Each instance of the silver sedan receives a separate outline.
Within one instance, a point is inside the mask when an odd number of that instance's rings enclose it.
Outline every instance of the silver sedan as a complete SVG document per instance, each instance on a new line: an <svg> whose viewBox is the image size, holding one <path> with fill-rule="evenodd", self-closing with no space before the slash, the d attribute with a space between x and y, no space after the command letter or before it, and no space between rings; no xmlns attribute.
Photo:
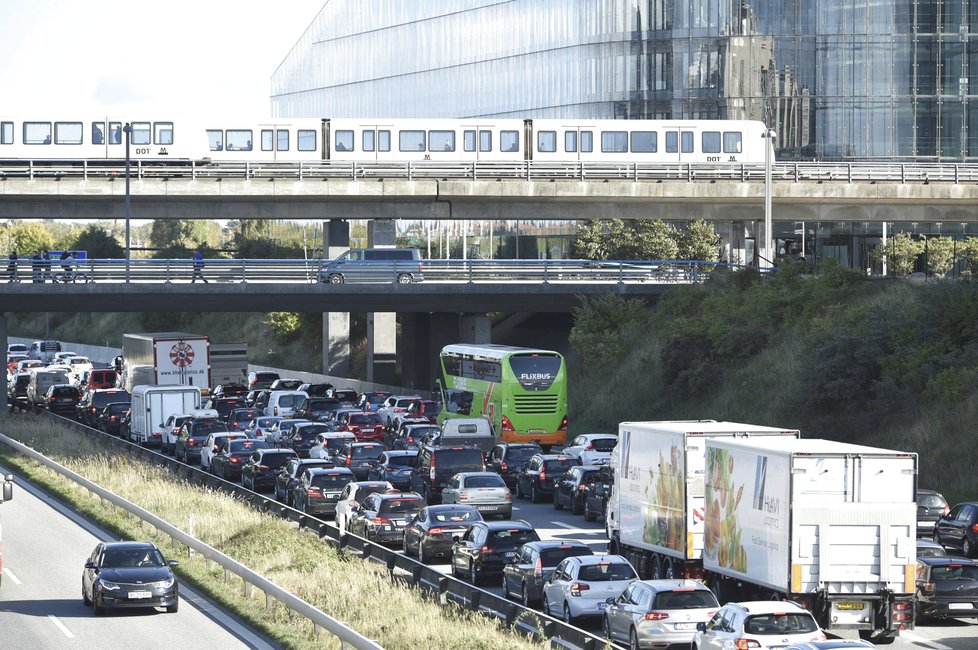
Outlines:
<svg viewBox="0 0 978 650"><path fill-rule="evenodd" d="M442 503L454 503L474 506L486 518L497 515L504 519L510 519L512 515L512 498L511 493L501 476L493 472L463 472L454 475L448 482L442 493Z"/></svg>

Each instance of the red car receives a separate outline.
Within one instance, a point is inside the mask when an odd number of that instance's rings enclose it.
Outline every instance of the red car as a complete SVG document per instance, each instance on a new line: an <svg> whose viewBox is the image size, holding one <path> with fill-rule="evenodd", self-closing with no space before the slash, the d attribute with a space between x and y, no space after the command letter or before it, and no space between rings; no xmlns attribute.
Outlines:
<svg viewBox="0 0 978 650"><path fill-rule="evenodd" d="M382 442L385 429L380 417L376 413L366 412L349 412L339 414L335 431L341 431L353 433L358 442Z"/></svg>

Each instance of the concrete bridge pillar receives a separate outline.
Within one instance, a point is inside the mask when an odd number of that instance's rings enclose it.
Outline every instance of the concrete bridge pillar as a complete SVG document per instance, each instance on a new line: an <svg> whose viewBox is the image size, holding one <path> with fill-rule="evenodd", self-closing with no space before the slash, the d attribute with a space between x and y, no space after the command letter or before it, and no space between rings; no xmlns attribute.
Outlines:
<svg viewBox="0 0 978 650"><path fill-rule="evenodd" d="M397 337L396 313L390 312L370 313L367 318L367 375L366 380L371 382L393 384L396 374ZM384 248L396 246L396 228L393 220L385 219L368 221L368 247L379 247Z"/></svg>
<svg viewBox="0 0 978 650"><path fill-rule="evenodd" d="M460 316L459 321L459 335L458 342L467 343L491 343L491 323L487 314L465 314Z"/></svg>
<svg viewBox="0 0 978 650"><path fill-rule="evenodd" d="M350 368L350 315L346 312L327 312L322 315L322 338L323 342L322 365L324 374L343 376L348 376ZM331 260L349 249L350 238L349 221L335 219L324 222L324 257Z"/></svg>
<svg viewBox="0 0 978 650"><path fill-rule="evenodd" d="M5 411L8 406L7 398L8 394L7 372L0 372L0 412ZM0 343L5 351L7 350L8 340L7 314L0 311Z"/></svg>
<svg viewBox="0 0 978 650"><path fill-rule="evenodd" d="M440 372L438 356L444 346L457 343L489 343L491 339L491 324L488 316L484 314L423 313L421 314L401 314L402 386L416 388L419 392L426 393L431 390Z"/></svg>

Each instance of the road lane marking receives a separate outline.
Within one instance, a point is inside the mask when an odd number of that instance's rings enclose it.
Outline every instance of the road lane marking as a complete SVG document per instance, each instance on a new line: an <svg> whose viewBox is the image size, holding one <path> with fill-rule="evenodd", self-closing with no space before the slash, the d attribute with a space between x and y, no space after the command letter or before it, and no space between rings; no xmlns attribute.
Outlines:
<svg viewBox="0 0 978 650"><path fill-rule="evenodd" d="M944 645L935 641L926 639L910 632L904 631L900 631L900 637L916 644L924 645L935 650L954 650L949 646Z"/></svg>
<svg viewBox="0 0 978 650"><path fill-rule="evenodd" d="M66 637L71 638L75 638L75 636L56 616L52 615L48 615L48 618L64 633Z"/></svg>
<svg viewBox="0 0 978 650"><path fill-rule="evenodd" d="M21 585L22 583L8 568L4 567L3 572L8 577L17 585Z"/></svg>

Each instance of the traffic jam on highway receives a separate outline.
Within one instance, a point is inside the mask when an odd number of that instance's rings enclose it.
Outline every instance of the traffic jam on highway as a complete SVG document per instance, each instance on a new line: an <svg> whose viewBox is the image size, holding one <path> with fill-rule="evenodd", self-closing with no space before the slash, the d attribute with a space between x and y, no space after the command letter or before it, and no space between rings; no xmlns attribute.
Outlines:
<svg viewBox="0 0 978 650"><path fill-rule="evenodd" d="M917 454L803 437L798 430L713 420L621 422L615 432L567 435L566 365L556 352L491 345L454 345L442 350L436 395L362 392L325 383L304 383L267 370L248 373L247 382L203 389L192 384L126 385L126 372L97 368L82 356L41 345L8 347L8 401L11 412L49 411L161 452L337 525L341 529L391 548L571 624L599 630L609 639L636 649L686 644L697 650L728 648L828 648L849 632L845 647L874 647L928 621L978 617L978 502L949 506L939 492L917 488ZM152 567L172 592L126 598L121 604L177 608L170 564L151 552ZM98 578L86 581L85 600L104 610L120 599L102 598ZM105 560L107 549L96 549L85 570L90 572ZM519 413L521 397L535 407L531 416Z"/></svg>

